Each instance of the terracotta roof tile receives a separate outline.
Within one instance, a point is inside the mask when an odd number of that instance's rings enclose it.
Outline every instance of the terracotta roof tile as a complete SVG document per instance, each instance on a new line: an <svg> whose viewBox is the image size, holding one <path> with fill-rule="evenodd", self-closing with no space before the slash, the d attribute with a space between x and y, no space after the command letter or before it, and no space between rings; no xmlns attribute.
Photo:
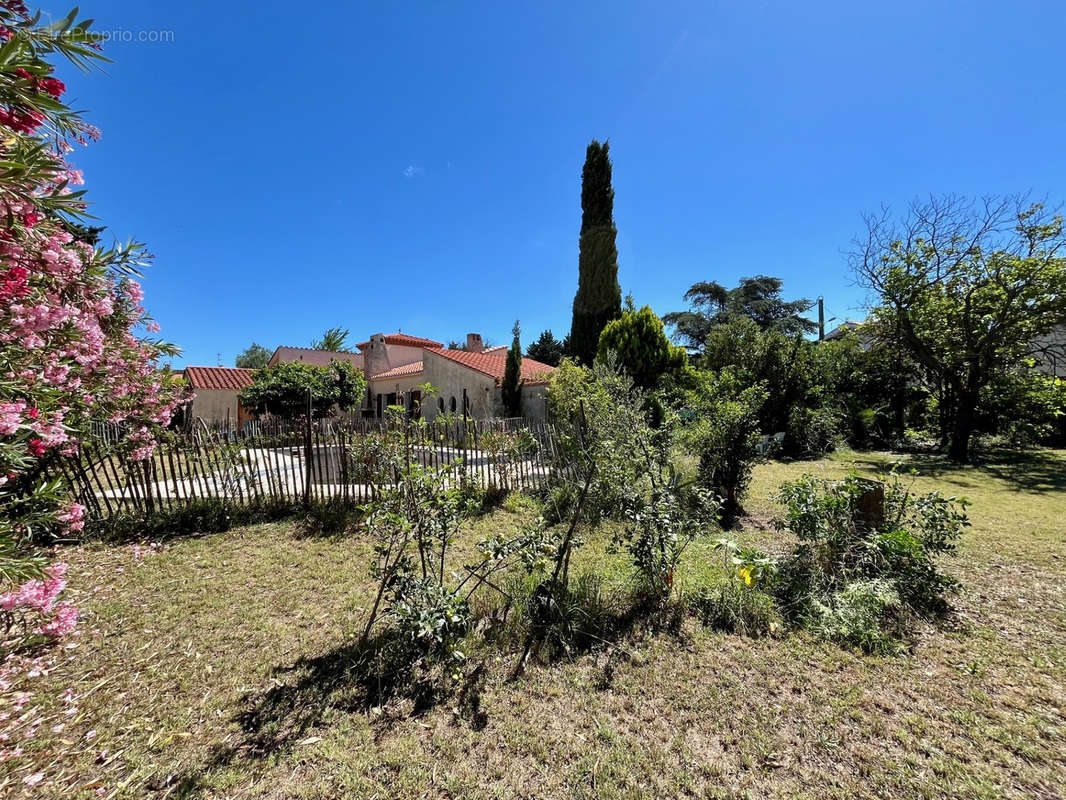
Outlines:
<svg viewBox="0 0 1066 800"><path fill-rule="evenodd" d="M213 390L228 390L237 391L251 384L256 370L231 367L199 367L191 366L185 368L184 373L185 378L194 389Z"/></svg>
<svg viewBox="0 0 1066 800"><path fill-rule="evenodd" d="M384 336L386 344L401 346L418 347L433 349L441 349L444 347L443 343L426 338L409 335L401 332L391 334L387 334ZM355 345L362 349L371 342L368 340Z"/></svg>
<svg viewBox="0 0 1066 800"><path fill-rule="evenodd" d="M495 378L498 383L503 380L506 364L506 351L475 353L458 350L435 351L435 355L443 357ZM546 383L546 377L556 369L552 366L527 358L522 358L521 376L522 382L528 385L534 385Z"/></svg>
<svg viewBox="0 0 1066 800"><path fill-rule="evenodd" d="M399 366L378 374L371 376L370 380L379 380L418 374L423 371L423 361L418 361L408 364Z"/></svg>

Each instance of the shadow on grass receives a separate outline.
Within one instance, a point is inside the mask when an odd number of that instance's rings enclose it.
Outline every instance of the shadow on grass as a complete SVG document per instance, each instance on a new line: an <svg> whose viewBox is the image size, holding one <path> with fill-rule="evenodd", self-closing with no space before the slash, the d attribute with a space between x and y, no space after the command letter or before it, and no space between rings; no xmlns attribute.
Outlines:
<svg viewBox="0 0 1066 800"><path fill-rule="evenodd" d="M445 683L435 671L425 668L420 653L388 629L363 644L351 640L316 656L300 658L292 664L273 668L267 688L246 694L232 720L241 728L236 743L216 747L203 763L170 780L175 797L195 797L209 790L205 784L210 775L238 763L262 760L289 750L310 737L314 731L328 725L332 714L379 712L379 723L385 725L394 720L383 713L385 705L394 700L409 700L412 705L411 715L422 714L435 706L445 695ZM476 714L480 713L480 684L484 677L476 670L460 689L462 702Z"/></svg>
<svg viewBox="0 0 1066 800"><path fill-rule="evenodd" d="M154 791L167 789L172 797L186 798L211 794L211 776L236 765L263 761L292 749L334 723L336 715L358 713L373 714L371 725L377 737L395 724L426 713L447 700L456 710L453 722L482 732L490 719L482 699L490 671L484 661L472 667L459 682L448 682L440 667L426 668L420 652L401 641L394 631L384 630L364 645L351 640L316 656L302 658L271 670L267 687L244 695L232 720L240 729L235 741L215 747L201 763L175 776L159 776L166 784L149 784ZM609 603L605 594L592 607L574 612L575 625L567 640L542 641L539 661L548 664L598 651L604 653L600 686L608 689L618 665L629 659L629 650L617 642L641 628L680 634L682 611L678 609L652 609L639 603ZM496 652L509 653L507 645L517 640L517 629L486 631L486 639L504 647Z"/></svg>
<svg viewBox="0 0 1066 800"><path fill-rule="evenodd" d="M897 461L856 457L851 461L868 469L885 474L890 471L894 463L901 463L905 469L913 469L919 476L933 478L963 486L972 486L974 478L987 477L998 480L1015 490L1036 494L1054 493L1066 490L1066 461L1057 452L1042 450L1021 451L1013 450L1002 450L980 455L974 464L961 464L948 460L945 456L936 454L914 454L903 456Z"/></svg>

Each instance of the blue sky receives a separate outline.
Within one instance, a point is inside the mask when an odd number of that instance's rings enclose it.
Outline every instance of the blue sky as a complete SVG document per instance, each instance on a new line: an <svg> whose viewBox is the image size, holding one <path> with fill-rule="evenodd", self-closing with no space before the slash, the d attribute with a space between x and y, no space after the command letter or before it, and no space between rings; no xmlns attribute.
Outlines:
<svg viewBox="0 0 1066 800"><path fill-rule="evenodd" d="M328 326L342 325L358 336L397 330L447 340L475 330L502 344L519 317L527 341L546 327L565 335L577 279L580 173L588 140L609 138L613 160L621 286L661 314L682 307L681 294L697 279L731 284L746 274L781 275L789 296L826 297L828 317L862 317L863 292L852 285L843 253L861 228L861 212L933 192L988 193L1027 191L1059 201L1066 176L1066 99L1061 38L1066 12L1061 0L1011 2L648 2L320 3L85 0L81 10L103 30L130 31L133 41L113 41L105 71L80 76L64 69L72 100L103 132L103 140L76 153L97 214L117 238L138 237L157 256L145 279L146 304L189 364L229 364L253 339L267 346L306 344ZM167 31L168 42L137 41L141 31Z"/></svg>

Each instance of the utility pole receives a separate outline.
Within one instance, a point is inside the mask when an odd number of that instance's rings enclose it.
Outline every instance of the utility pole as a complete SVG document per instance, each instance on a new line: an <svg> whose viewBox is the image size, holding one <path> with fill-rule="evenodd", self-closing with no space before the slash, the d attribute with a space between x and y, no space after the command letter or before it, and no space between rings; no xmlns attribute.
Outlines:
<svg viewBox="0 0 1066 800"><path fill-rule="evenodd" d="M819 341L823 341L825 337L824 299L820 295L817 300L818 308L818 319Z"/></svg>

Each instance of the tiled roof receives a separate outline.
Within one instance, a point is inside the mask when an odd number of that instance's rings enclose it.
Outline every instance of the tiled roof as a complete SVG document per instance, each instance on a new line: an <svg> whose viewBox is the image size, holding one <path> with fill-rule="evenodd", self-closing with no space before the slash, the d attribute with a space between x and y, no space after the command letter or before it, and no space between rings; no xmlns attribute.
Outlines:
<svg viewBox="0 0 1066 800"><path fill-rule="evenodd" d="M185 377L194 389L215 390L227 390L238 391L252 383L256 370L231 367L197 367L191 366L185 368L184 373Z"/></svg>
<svg viewBox="0 0 1066 800"><path fill-rule="evenodd" d="M346 361L357 367L363 368L364 358L362 354L351 352L317 350L309 348L282 346L276 349L270 360L270 364L279 363L301 362L319 366L328 366L332 360Z"/></svg>
<svg viewBox="0 0 1066 800"><path fill-rule="evenodd" d="M399 366L378 374L371 376L370 380L378 380L389 379L397 377L413 375L423 372L423 361L418 361L408 364Z"/></svg>
<svg viewBox="0 0 1066 800"><path fill-rule="evenodd" d="M442 343L426 338L408 335L401 332L391 334L386 334L384 337L386 344L401 346L417 347L435 349L441 349L445 346ZM371 342L368 340L357 345L361 350Z"/></svg>
<svg viewBox="0 0 1066 800"><path fill-rule="evenodd" d="M435 351L435 355L443 357L495 378L498 383L503 380L506 364L506 355L505 351L476 353L458 350ZM547 382L547 376L556 369L552 366L527 358L522 358L521 375L522 382L528 385L542 384Z"/></svg>

